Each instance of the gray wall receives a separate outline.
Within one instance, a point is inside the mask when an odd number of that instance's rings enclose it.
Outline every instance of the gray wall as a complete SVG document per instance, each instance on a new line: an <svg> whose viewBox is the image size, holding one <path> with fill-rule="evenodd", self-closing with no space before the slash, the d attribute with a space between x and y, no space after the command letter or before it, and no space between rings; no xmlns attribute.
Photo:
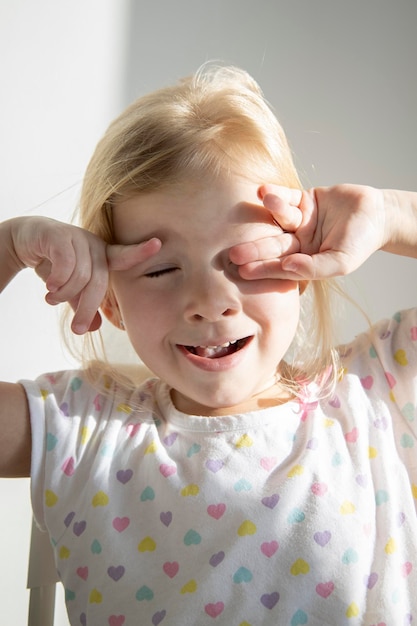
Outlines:
<svg viewBox="0 0 417 626"><path fill-rule="evenodd" d="M126 57L123 100L125 104L144 93L192 72L206 60L217 59L244 67L258 80L286 130L304 186L327 185L342 182L363 183L381 187L417 189L417 2L413 0L228 0L181 0L162 2L130 0L129 32L126 42ZM374 319L415 303L412 282L414 262L379 253L345 282L346 288ZM343 340L363 327L363 319L354 312L348 311L342 333Z"/></svg>

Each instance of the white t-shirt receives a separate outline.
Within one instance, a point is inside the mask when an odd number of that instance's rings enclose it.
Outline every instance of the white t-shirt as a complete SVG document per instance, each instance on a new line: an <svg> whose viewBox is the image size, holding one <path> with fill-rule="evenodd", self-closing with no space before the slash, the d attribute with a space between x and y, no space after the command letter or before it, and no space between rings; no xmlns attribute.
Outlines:
<svg viewBox="0 0 417 626"><path fill-rule="evenodd" d="M44 375L35 382L23 381L29 398L33 437L32 472L33 507L38 524L49 531L72 625L83 626L178 626L248 626L273 625L304 626L403 626L417 622L417 312L401 312L358 338L343 350L344 373L332 398L318 401L307 387L305 399L245 414L222 417L191 416L179 413L171 403L169 389L160 380L150 379L133 393L119 389L109 380L105 395L92 388L80 370Z"/></svg>

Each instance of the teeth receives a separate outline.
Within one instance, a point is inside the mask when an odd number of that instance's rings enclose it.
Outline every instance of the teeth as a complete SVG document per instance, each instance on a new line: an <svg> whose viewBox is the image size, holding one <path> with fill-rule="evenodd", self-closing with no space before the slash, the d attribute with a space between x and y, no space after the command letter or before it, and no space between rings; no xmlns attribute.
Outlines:
<svg viewBox="0 0 417 626"><path fill-rule="evenodd" d="M210 358L218 358L222 356L226 356L231 351L235 350L234 346L239 345L239 339L228 341L222 344L214 345L209 345L189 346L188 348L192 353L197 355L201 357Z"/></svg>
<svg viewBox="0 0 417 626"><path fill-rule="evenodd" d="M212 349L213 350L217 348L226 348L236 343L238 341L236 340L231 340L233 341L229 341L221 345L217 346L201 346L199 347L204 347L208 349Z"/></svg>
<svg viewBox="0 0 417 626"><path fill-rule="evenodd" d="M227 355L241 348L244 344L245 340L236 339L217 345L213 345L185 346L188 350L190 352L198 356L206 358L219 358Z"/></svg>

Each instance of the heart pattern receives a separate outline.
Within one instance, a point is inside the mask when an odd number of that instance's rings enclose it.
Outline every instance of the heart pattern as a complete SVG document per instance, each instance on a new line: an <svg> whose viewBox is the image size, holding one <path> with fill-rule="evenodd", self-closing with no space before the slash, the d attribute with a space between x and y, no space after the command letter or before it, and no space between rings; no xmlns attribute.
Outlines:
<svg viewBox="0 0 417 626"><path fill-rule="evenodd" d="M398 334L394 324L404 324L404 316L378 331L361 352L361 368L356 368L358 349L353 345L342 351L343 369L334 394L320 402L307 394L286 413L286 406L279 407L286 420L274 420L275 408L249 416L239 416L239 426L230 428L233 418L208 420L186 416L178 416L172 421L156 413L156 397L151 383L135 395L140 411L130 397L119 396L110 409L106 393L92 392L82 374L67 375L64 393L57 392L53 419L46 417L44 441L45 473L42 503L59 571L65 583L65 600L73 622L86 626L94 613L108 626L125 626L135 617L154 626L177 623L182 610L185 616L203 614L204 623L235 623L241 626L253 626L255 613L263 623L280 623L281 618L291 626L306 626L318 615L329 615L335 623L362 623L365 607L378 601L388 612L373 619L376 626L394 623L389 607L399 607L408 590L417 588L417 564L409 535L414 513L409 504L417 502L417 474L403 487L408 499L398 500L394 473L380 472L392 441L405 469L416 448L417 401L405 393L403 382L417 362L411 343L417 347L417 319L401 335L403 343L393 344ZM53 403L55 391L61 384L60 374L42 380L42 403ZM384 530L380 561L369 558L372 547L379 538L376 525L382 518ZM401 619L404 624L417 621L414 599ZM366 416L355 408L355 401L367 410ZM398 409L393 417L389 411L394 400ZM119 602L127 589L131 601ZM396 572L391 587L387 572ZM381 361L382 343L389 351ZM355 396L346 395L352 385Z"/></svg>

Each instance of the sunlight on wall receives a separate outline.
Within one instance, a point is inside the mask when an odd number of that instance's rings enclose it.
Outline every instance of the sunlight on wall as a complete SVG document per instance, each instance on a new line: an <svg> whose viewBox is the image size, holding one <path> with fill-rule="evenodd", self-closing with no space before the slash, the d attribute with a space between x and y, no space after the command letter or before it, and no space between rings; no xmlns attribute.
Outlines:
<svg viewBox="0 0 417 626"><path fill-rule="evenodd" d="M70 220L77 201L80 183L86 164L97 141L112 118L119 112L123 55L122 40L126 5L108 0L74 0L70 3L57 3L52 0L39 0L34 3L22 0L0 4L0 67L2 87L1 114L0 118L2 190L1 219L24 214L43 214L63 220ZM57 325L57 311L43 303L44 287L31 270L25 270L5 289L0 310L1 379L11 381L24 377L33 378L44 371L69 367L71 363L61 350ZM2 513L0 517L0 564L0 623L19 626L27 623L28 594L25 590L31 522L28 479L0 480L0 495ZM68 623L59 589L55 625L62 626Z"/></svg>

